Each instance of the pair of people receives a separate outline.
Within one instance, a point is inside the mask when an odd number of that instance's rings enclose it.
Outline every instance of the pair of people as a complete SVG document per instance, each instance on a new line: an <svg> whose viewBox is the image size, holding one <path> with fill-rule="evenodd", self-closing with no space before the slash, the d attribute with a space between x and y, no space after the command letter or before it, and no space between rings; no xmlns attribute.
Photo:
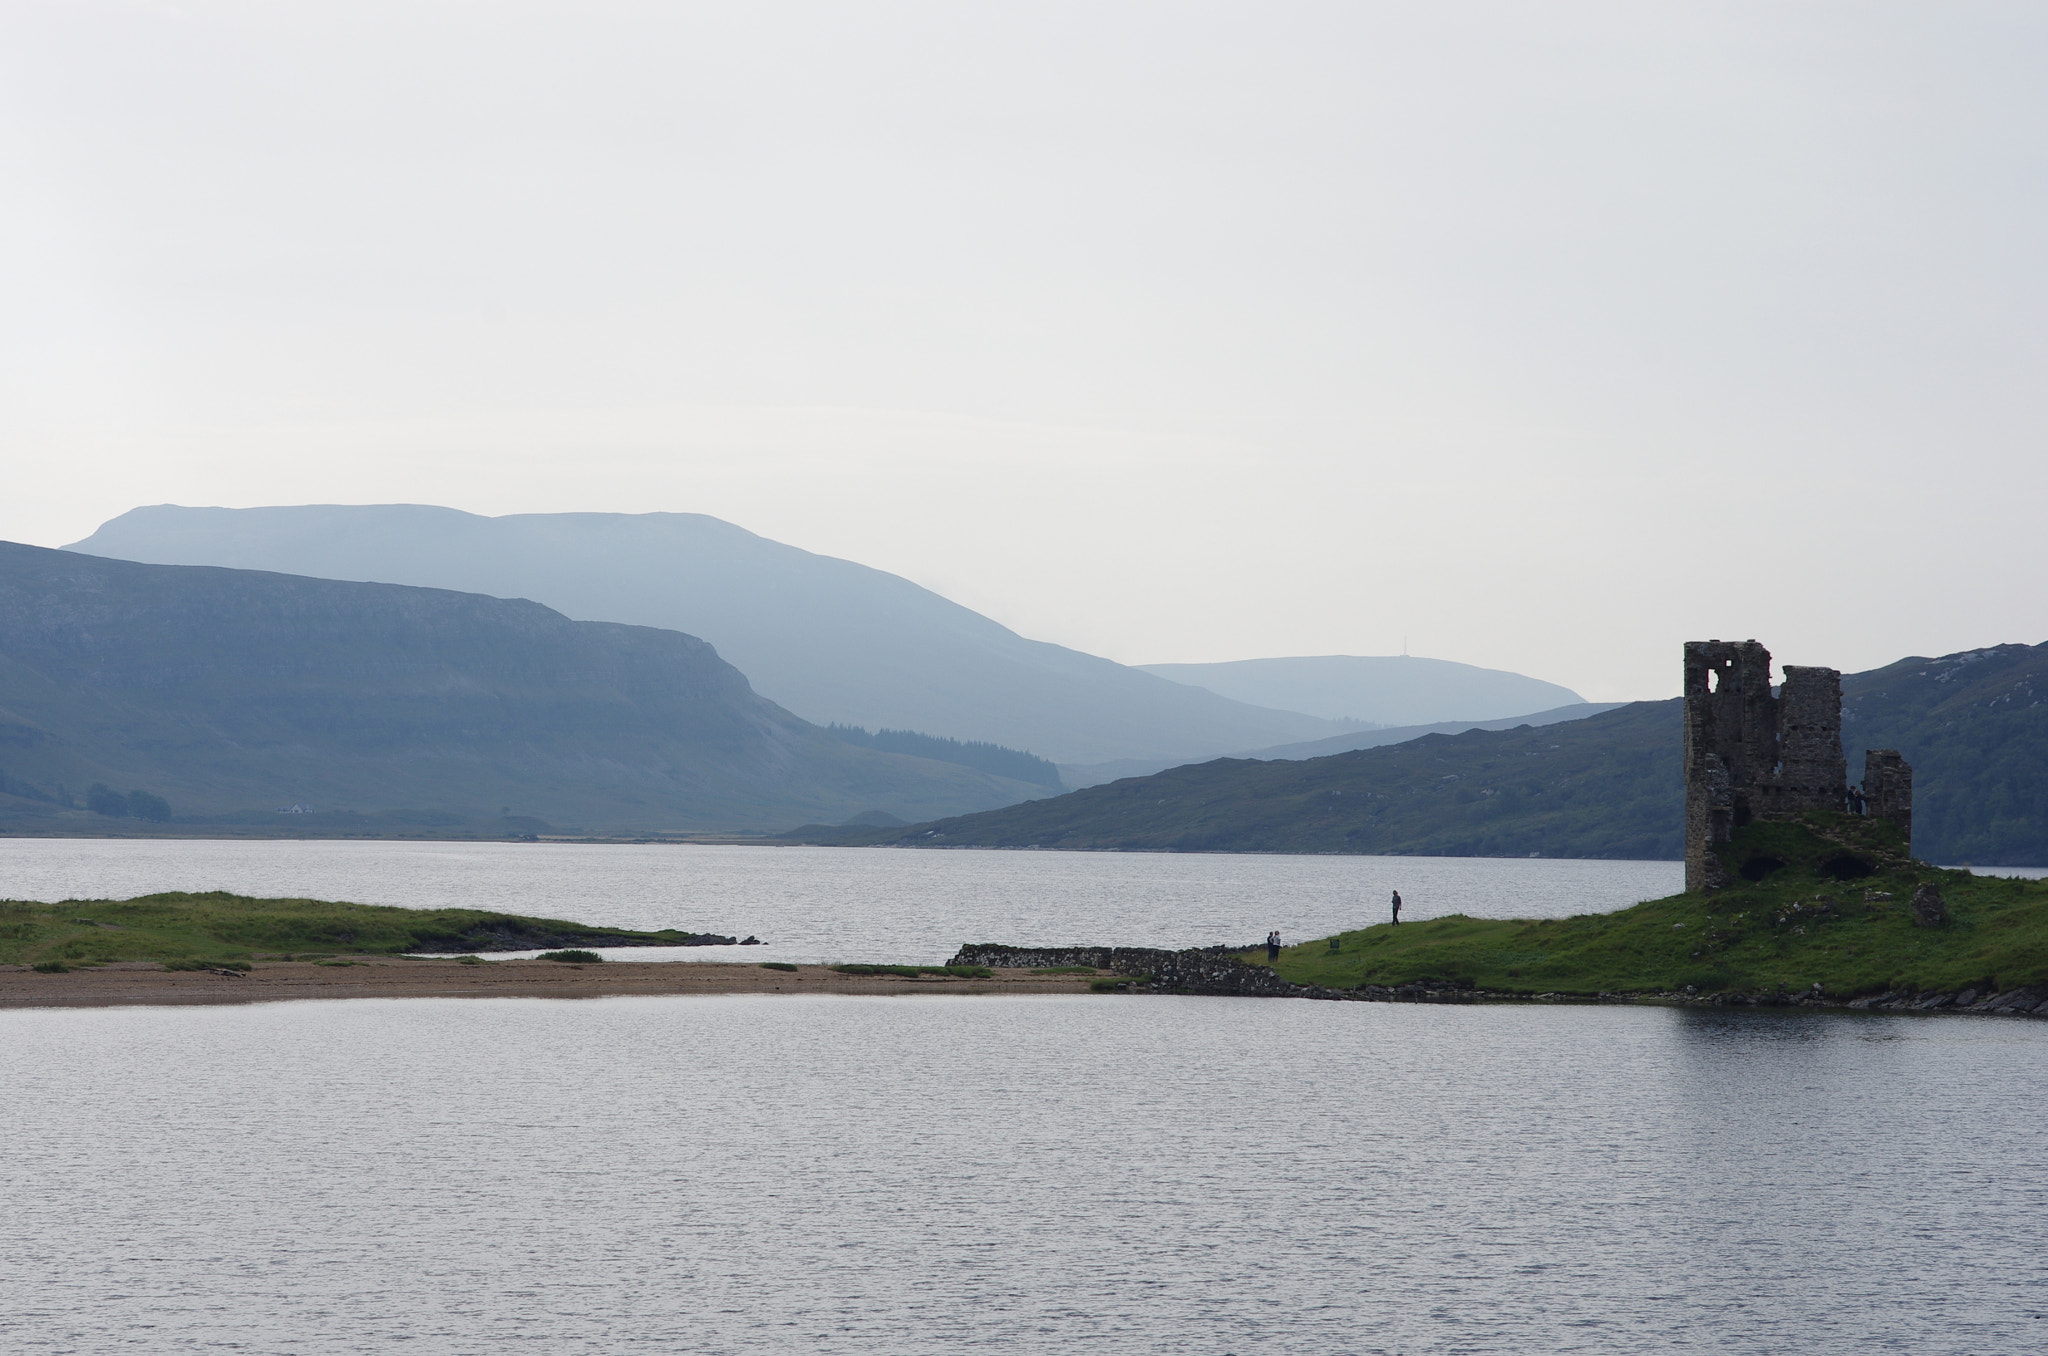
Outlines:
<svg viewBox="0 0 2048 1356"><path fill-rule="evenodd" d="M1266 940L1266 947L1269 963L1276 963L1282 946L1280 931L1272 930ZM1391 903L1392 923L1399 925L1403 902L1397 889L1392 894Z"/></svg>

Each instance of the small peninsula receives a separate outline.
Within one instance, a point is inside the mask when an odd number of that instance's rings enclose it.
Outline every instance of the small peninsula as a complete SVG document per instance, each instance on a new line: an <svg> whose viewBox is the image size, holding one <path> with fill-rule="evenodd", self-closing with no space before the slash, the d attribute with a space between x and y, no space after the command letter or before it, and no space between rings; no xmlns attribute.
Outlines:
<svg viewBox="0 0 2048 1356"><path fill-rule="evenodd" d="M641 931L470 909L421 910L308 899L261 899L224 892L167 892L128 900L0 901L0 1008L211 1004L323 999L454 997L549 997L762 994L895 995L899 994L1086 993L1098 977L1069 973L994 972L974 967L603 960L588 948L748 945L758 939L678 930ZM544 950L550 953L527 959L489 960L489 954Z"/></svg>
<svg viewBox="0 0 2048 1356"><path fill-rule="evenodd" d="M218 891L158 893L127 900L64 901L60 904L0 900L0 964L82 966L120 962L229 962L312 954L487 953L577 947L676 947L743 944L736 936L668 929L648 932L462 908L424 910L309 899L262 899Z"/></svg>
<svg viewBox="0 0 2048 1356"><path fill-rule="evenodd" d="M1544 994L1813 995L1839 1003L1890 995L2039 990L2048 1002L2048 883L1933 868L1904 857L1887 826L1843 815L1815 815L1811 822L1757 823L1738 830L1721 855L1738 872L1736 888L1680 894L1612 913L1543 920L1483 920L1460 916L1363 928L1283 950L1277 973L1293 982L1333 987L1443 985L1524 997Z"/></svg>

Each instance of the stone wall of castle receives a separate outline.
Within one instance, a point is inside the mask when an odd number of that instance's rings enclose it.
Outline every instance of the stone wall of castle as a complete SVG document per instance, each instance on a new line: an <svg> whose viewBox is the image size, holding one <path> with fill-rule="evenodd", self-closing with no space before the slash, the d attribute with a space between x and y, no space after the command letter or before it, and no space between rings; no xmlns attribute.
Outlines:
<svg viewBox="0 0 2048 1356"><path fill-rule="evenodd" d="M1841 740L1841 682L1837 669L1787 665L1779 692L1771 691L1771 655L1759 642L1689 641L1684 648L1684 773L1687 793L1686 890L1715 890L1731 884L1714 850L1751 819L1780 819L1815 811L1841 812L1854 807ZM1898 823L1910 845L1911 770L1895 750L1879 750L1866 755L1864 812Z"/></svg>

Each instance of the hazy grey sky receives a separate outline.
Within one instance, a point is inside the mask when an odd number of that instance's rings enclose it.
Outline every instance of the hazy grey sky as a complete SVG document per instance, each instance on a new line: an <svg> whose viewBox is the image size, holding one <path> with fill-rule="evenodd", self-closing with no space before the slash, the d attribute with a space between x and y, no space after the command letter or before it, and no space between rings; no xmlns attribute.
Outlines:
<svg viewBox="0 0 2048 1356"><path fill-rule="evenodd" d="M690 510L907 575L1027 633L1132 662L1399 650L1521 670L1605 699L1671 693L1683 638L1758 636L1784 660L1863 668L1910 654L2046 638L2048 9L2040 4L1814 3L1011 4L225 3L5 3L0 6L0 537L58 545L136 503L432 502L479 511Z"/></svg>

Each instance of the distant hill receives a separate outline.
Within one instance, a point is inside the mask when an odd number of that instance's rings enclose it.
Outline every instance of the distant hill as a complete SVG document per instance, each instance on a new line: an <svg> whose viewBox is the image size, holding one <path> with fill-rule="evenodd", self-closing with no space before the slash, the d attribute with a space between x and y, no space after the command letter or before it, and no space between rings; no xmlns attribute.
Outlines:
<svg viewBox="0 0 2048 1356"><path fill-rule="evenodd" d="M811 840L906 845L1143 850L1675 858L1683 852L1682 703L1676 700L1626 705L1582 720L1541 727L1442 735L1303 761L1216 760L1003 809L894 831L811 835ZM2048 645L2006 645L1933 659L1914 659L1844 678L1844 738L1852 778L1859 777L1866 747L1898 747L1915 767L1915 854L1926 860L1991 865L2048 865Z"/></svg>
<svg viewBox="0 0 2048 1356"><path fill-rule="evenodd" d="M1294 711L1263 709L1062 647L1031 640L898 576L767 540L718 519L696 514L536 514L489 518L443 508L403 505L220 509L164 506L132 510L67 549L118 559L279 571L326 578L408 584L535 600L571 617L669 628L705 639L750 679L756 691L812 722L912 731L1023 750L1060 764L1139 758L1177 761L1339 733L1343 725Z"/></svg>
<svg viewBox="0 0 2048 1356"><path fill-rule="evenodd" d="M516 816L518 825L640 831L756 828L877 811L914 819L1009 803L1044 789L951 764L853 746L762 698L703 641L671 630L570 620L536 603L414 587L338 582L230 569L145 565L0 542L0 828L93 830L82 808L92 783L166 799L177 820L259 821L284 806L313 809L293 826L333 827L334 817L404 811L389 822L417 826Z"/></svg>
<svg viewBox="0 0 2048 1356"><path fill-rule="evenodd" d="M1539 728L1430 735L1409 742L1300 761L1215 760L1085 789L1003 810L890 831L808 832L806 840L920 846L1028 847L1109 850L1671 858L1683 852L1678 702L1627 705L1585 720Z"/></svg>
<svg viewBox="0 0 2048 1356"><path fill-rule="evenodd" d="M1449 722L1477 722L1581 703L1585 700L1570 689L1523 675L1437 659L1406 656L1367 657L1338 655L1255 659L1203 664L1152 664L1137 666L1155 675L1204 688L1237 701L1303 712L1325 718L1393 726L1410 726Z"/></svg>
<svg viewBox="0 0 2048 1356"><path fill-rule="evenodd" d="M1546 711L1488 721L1450 721L1418 726L1366 728L1319 740L1235 753L1234 757L1264 761L1310 759L1353 750L1402 743L1433 733L1454 734L1473 729L1504 730L1523 725L1542 726L1580 719L1619 707L1621 703L1579 703ZM1106 764L1062 767L1060 771L1066 784L1077 789L1127 777L1150 775L1174 765L1150 760L1121 760Z"/></svg>

